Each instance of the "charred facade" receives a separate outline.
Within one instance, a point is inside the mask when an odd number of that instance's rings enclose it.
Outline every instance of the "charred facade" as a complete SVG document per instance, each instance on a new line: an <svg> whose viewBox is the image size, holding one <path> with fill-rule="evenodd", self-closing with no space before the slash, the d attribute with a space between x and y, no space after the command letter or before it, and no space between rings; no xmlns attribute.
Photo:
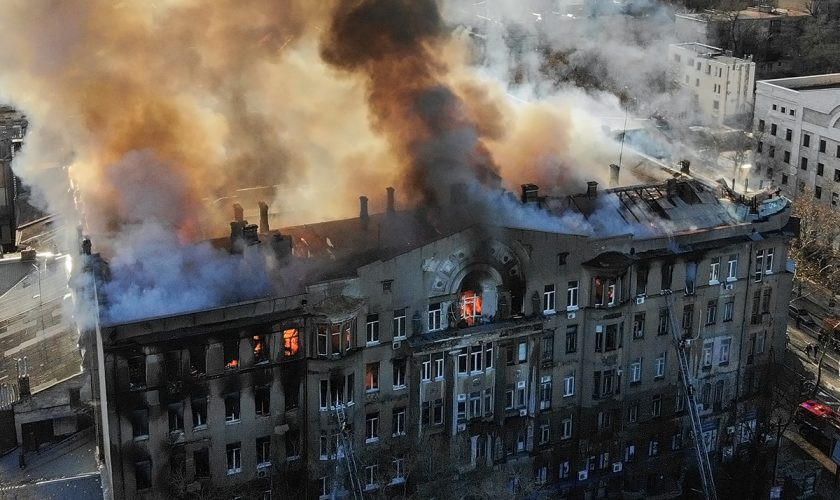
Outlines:
<svg viewBox="0 0 840 500"><path fill-rule="evenodd" d="M786 269L788 240L794 235L785 198L738 200L724 189L678 175L664 184L598 191L594 184L586 194L563 198L540 197L536 186L524 187L522 203L589 216L601 197L612 199L616 217L641 225L668 224L669 234L597 236L548 231L505 224L467 224L450 230L400 231L418 218L405 212L368 213L364 199L360 218L285 229L271 236L259 234L256 241L281 242L286 259L317 261L318 272L305 273L296 292L191 313L102 327L111 466L111 483L116 498L144 498L212 491L258 498L327 498L335 491L351 496L433 492L443 496L479 493L469 478L480 477L497 488L532 489L537 495L680 496L696 465L685 387L692 392L702 419L702 438L713 464L747 453L760 434L766 414L758 386L782 353L792 273ZM681 383L678 349L688 356L688 382Z"/></svg>

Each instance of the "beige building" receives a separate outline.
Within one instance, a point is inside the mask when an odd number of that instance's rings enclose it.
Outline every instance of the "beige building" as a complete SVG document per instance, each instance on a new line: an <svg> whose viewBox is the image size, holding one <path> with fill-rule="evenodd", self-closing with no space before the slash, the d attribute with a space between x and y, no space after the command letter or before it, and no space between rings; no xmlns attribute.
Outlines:
<svg viewBox="0 0 840 500"><path fill-rule="evenodd" d="M813 198L836 208L840 205L840 73L758 81L753 131L756 138L756 165L764 182L780 188L787 197L794 198L806 190Z"/></svg>
<svg viewBox="0 0 840 500"><path fill-rule="evenodd" d="M737 124L739 120L749 119L754 102L755 66L751 56L746 59L734 58L730 52L726 53L720 49L699 43L683 43L669 45L669 56L675 71L675 76L680 86L694 94L697 108L709 122L715 125Z"/></svg>
<svg viewBox="0 0 840 500"><path fill-rule="evenodd" d="M540 196L536 186L525 185L518 205L588 221L606 206L611 219L635 231L609 237L527 227L499 216L497 225L470 223L465 202L436 223L410 212L362 213L360 218L284 229L282 238L263 232L252 249L278 252L307 271L300 287L289 293L203 311L101 327L104 355L99 367L106 373L110 480L115 498L175 497L201 491L245 498L329 498L333 492L356 499L376 493L418 492L421 496L491 495L501 487L538 495L679 496L688 486L685 477L704 448L714 465L749 451L766 419L756 388L783 348L791 274L786 271L789 202L765 196L744 203L722 188L676 174L665 183L599 191L593 182L586 193L562 198ZM669 228L643 237L644 227Z"/></svg>

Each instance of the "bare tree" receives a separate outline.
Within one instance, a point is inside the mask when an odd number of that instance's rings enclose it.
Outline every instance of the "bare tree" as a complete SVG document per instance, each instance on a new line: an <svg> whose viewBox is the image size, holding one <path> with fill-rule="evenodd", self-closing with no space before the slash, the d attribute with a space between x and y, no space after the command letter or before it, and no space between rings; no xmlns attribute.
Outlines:
<svg viewBox="0 0 840 500"><path fill-rule="evenodd" d="M791 257L795 260L797 267L797 279L812 281L824 286L831 290L837 290L840 285L840 265L837 260L840 255L837 251L837 246L840 241L840 213L827 204L814 198L814 193L806 189L796 198L793 214L800 218L800 236L791 242Z"/></svg>

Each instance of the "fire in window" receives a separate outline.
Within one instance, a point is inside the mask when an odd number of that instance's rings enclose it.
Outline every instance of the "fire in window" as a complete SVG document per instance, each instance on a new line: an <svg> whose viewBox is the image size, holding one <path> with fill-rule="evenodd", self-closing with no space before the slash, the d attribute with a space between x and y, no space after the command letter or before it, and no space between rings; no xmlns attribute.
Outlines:
<svg viewBox="0 0 840 500"><path fill-rule="evenodd" d="M481 315L482 309L482 296L471 290L468 290L462 293L460 301L460 317L467 325L471 326L475 324Z"/></svg>
<svg viewBox="0 0 840 500"><path fill-rule="evenodd" d="M224 362L225 368L235 368L239 366L238 357L239 354L238 349L238 339L230 339L225 341L223 345L224 351Z"/></svg>
<svg viewBox="0 0 840 500"><path fill-rule="evenodd" d="M284 356L288 357L296 355L298 353L300 345L299 344L299 332L297 328L292 328L283 330Z"/></svg>
<svg viewBox="0 0 840 500"><path fill-rule="evenodd" d="M255 364L269 361L268 343L267 335L256 335L252 337L254 357L254 362Z"/></svg>

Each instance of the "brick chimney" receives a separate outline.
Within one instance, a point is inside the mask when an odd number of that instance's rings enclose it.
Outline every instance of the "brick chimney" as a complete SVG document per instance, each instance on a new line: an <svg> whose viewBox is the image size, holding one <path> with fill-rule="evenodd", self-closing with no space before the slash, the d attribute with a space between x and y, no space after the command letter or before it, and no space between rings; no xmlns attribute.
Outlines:
<svg viewBox="0 0 840 500"><path fill-rule="evenodd" d="M240 223L244 221L244 211L242 206L238 203L234 203L233 205L234 217L234 221L239 222L241 222Z"/></svg>
<svg viewBox="0 0 840 500"><path fill-rule="evenodd" d="M386 190L387 198L386 213L390 215L395 213L395 189L392 187L387 187Z"/></svg>
<svg viewBox="0 0 840 500"><path fill-rule="evenodd" d="M690 161L684 159L679 161L680 171L682 173L688 175L690 175Z"/></svg>
<svg viewBox="0 0 840 500"><path fill-rule="evenodd" d="M359 196L360 204L360 220L361 228L367 230L369 222L368 203L368 198L365 196Z"/></svg>
<svg viewBox="0 0 840 500"><path fill-rule="evenodd" d="M262 235L269 232L268 213L268 205L262 201L258 201L260 216L259 231Z"/></svg>
<svg viewBox="0 0 840 500"><path fill-rule="evenodd" d="M591 181L587 182L587 187L586 196L589 198L596 198L597 196L597 189L598 183L595 181Z"/></svg>

